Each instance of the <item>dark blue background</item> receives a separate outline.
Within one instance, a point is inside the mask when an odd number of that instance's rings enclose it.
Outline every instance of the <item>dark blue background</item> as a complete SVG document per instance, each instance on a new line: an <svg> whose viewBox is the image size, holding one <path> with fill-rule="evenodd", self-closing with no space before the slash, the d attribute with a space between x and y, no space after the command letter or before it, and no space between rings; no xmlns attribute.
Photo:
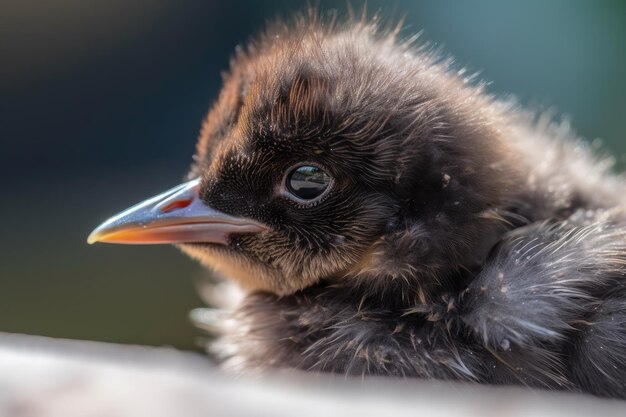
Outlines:
<svg viewBox="0 0 626 417"><path fill-rule="evenodd" d="M179 182L188 167L201 120L220 88L220 72L226 70L232 50L259 30L267 19L306 7L304 1L96 0L58 0L54 1L4 0L0 17L0 187L0 330L131 343L168 344L191 349L197 334L187 321L187 310L203 304L193 290L192 279L206 273L171 247L86 246L85 239L90 230L103 219L130 204ZM619 161L626 148L624 133L626 110L626 3L619 1L543 1L507 2L495 1L368 1L371 12L381 8L386 16L406 16L407 35L424 29L424 38L443 46L445 52L456 57L457 63L481 71L482 78L493 81L488 89L497 94L513 93L523 102L539 108L554 107L571 116L576 131L588 139L600 138ZM346 1L320 1L322 9L345 8Z"/></svg>

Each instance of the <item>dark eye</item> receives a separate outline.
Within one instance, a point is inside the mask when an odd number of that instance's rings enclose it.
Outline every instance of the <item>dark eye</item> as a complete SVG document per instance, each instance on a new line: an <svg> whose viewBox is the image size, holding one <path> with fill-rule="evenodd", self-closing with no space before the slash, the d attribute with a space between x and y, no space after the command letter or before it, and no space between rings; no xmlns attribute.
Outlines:
<svg viewBox="0 0 626 417"><path fill-rule="evenodd" d="M321 195L329 186L331 179L329 175L324 172L321 168L315 166L305 165L297 167L289 173L286 179L286 185L290 193L299 198L305 200L311 200Z"/></svg>

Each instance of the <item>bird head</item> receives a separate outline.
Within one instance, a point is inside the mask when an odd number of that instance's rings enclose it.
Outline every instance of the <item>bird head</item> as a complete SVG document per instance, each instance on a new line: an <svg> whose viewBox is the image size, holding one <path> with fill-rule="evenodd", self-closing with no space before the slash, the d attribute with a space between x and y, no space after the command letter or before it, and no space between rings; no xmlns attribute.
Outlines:
<svg viewBox="0 0 626 417"><path fill-rule="evenodd" d="M499 127L504 111L475 85L450 70L449 64L427 50L396 39L397 32L378 29L375 24L352 22L330 25L303 19L291 25L276 24L234 57L220 96L204 120L188 182L129 209L99 226L90 237L89 242L136 243L173 243L198 260L232 278L247 290L265 290L284 296L328 279L381 289L397 281L410 286L422 296L447 282L459 268L469 267L501 222L496 210L504 204L514 170Z"/></svg>

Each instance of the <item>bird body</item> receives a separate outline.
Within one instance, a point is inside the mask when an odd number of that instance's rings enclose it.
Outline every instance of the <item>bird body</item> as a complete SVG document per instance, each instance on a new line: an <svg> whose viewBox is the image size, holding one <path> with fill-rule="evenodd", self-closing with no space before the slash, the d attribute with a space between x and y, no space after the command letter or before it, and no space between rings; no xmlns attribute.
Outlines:
<svg viewBox="0 0 626 417"><path fill-rule="evenodd" d="M397 30L379 30L376 24L360 21L326 24L312 16L289 24L276 24L234 57L222 91L203 124L188 184L121 215L97 229L91 239L116 242L177 243L187 253L236 282L247 294L229 314L229 325L214 347L232 368L246 370L282 367L357 375L367 374L460 380L496 384L516 384L577 391L626 398L626 183L611 172L610 160L595 157L587 144L575 137L566 123L556 124L547 116L535 117L510 101L500 101L484 92L484 86L425 48L397 40ZM148 236L145 228L161 234Z"/></svg>

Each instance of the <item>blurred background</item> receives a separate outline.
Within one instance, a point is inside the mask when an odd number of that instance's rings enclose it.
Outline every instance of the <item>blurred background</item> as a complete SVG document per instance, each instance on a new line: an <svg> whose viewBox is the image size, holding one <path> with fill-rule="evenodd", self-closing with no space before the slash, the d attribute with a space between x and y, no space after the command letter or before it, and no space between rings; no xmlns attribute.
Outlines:
<svg viewBox="0 0 626 417"><path fill-rule="evenodd" d="M187 320L188 311L203 304L194 291L193 281L207 273L174 248L105 245L87 246L85 238L98 223L129 205L179 183L188 168L201 120L220 89L220 72L227 69L230 53L262 28L266 20L305 8L307 1L113 0L0 0L0 331L150 345L167 345L196 350L198 333ZM605 149L615 155L621 168L626 148L626 2L569 0L511 2L499 1L368 1L369 11L382 10L385 16L406 16L406 35L423 30L423 38L437 43L461 65L480 71L493 93L514 93L522 102L538 108L553 107L571 117L575 130L587 139L602 138ZM319 1L321 10L345 10L347 1Z"/></svg>

